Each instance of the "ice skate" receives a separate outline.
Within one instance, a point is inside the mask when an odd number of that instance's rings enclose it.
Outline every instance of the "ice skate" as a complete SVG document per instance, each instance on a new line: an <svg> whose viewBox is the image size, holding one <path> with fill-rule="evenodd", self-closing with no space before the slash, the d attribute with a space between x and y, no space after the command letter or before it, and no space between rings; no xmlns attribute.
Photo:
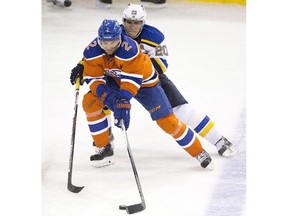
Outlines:
<svg viewBox="0 0 288 216"><path fill-rule="evenodd" d="M166 0L141 0L141 5L142 3L145 7L150 8L162 8L166 7Z"/></svg>
<svg viewBox="0 0 288 216"><path fill-rule="evenodd" d="M111 8L112 4L112 0L96 0L96 7L103 8L108 8L106 9Z"/></svg>
<svg viewBox="0 0 288 216"><path fill-rule="evenodd" d="M200 163L201 167L204 168L212 170L214 167L214 163L213 165L212 159L208 153L204 150L202 152L195 157Z"/></svg>
<svg viewBox="0 0 288 216"><path fill-rule="evenodd" d="M71 0L46 0L46 3L47 1L50 5L48 6L53 7L60 7L64 8L66 7L70 7L72 4Z"/></svg>
<svg viewBox="0 0 288 216"><path fill-rule="evenodd" d="M113 157L112 157L114 154L113 148L113 144L108 144L107 146L98 148L97 146L96 149L96 154L95 154L90 157L90 161L92 162L92 166L98 168L108 166L114 164Z"/></svg>
<svg viewBox="0 0 288 216"><path fill-rule="evenodd" d="M219 139L215 145L217 149L219 155L226 157L231 157L237 153L238 151L232 144L231 142L227 140L223 135L220 140Z"/></svg>

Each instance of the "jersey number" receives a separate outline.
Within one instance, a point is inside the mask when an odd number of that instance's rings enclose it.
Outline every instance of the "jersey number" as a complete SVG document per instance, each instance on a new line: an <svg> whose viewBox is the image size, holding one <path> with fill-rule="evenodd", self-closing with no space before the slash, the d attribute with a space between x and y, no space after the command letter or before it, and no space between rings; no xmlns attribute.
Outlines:
<svg viewBox="0 0 288 216"><path fill-rule="evenodd" d="M94 41L90 44L87 46L87 50L89 50L90 47L95 47L97 44L96 40Z"/></svg>
<svg viewBox="0 0 288 216"><path fill-rule="evenodd" d="M167 45L162 45L164 46L157 46L155 49L156 52L155 53L156 56L168 56L168 50L166 46Z"/></svg>
<svg viewBox="0 0 288 216"><path fill-rule="evenodd" d="M128 46L130 45L125 41L121 43L123 44L120 46L124 47L125 50L128 51L132 48L132 46Z"/></svg>

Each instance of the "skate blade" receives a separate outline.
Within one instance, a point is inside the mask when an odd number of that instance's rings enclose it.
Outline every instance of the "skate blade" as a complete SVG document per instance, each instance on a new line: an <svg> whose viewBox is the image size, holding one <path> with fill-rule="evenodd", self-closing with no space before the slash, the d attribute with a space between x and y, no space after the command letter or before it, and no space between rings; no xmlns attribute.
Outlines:
<svg viewBox="0 0 288 216"><path fill-rule="evenodd" d="M99 160L91 161L92 162L92 166L96 168L100 168L108 166L115 164L114 160L112 160L112 157L108 157L106 158L102 159L104 160L97 161Z"/></svg>
<svg viewBox="0 0 288 216"><path fill-rule="evenodd" d="M212 171L214 168L214 163L211 161L205 169L210 170Z"/></svg>
<svg viewBox="0 0 288 216"><path fill-rule="evenodd" d="M224 157L231 157L237 154L238 152L238 150L233 146L232 146L226 150L222 155Z"/></svg>

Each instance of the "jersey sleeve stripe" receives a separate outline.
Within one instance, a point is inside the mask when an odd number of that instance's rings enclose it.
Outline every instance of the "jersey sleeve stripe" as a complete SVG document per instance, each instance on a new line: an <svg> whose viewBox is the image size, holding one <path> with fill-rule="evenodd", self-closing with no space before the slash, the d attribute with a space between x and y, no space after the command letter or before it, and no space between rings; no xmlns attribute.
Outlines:
<svg viewBox="0 0 288 216"><path fill-rule="evenodd" d="M150 84L155 82L159 79L158 78L156 71L154 69L154 73L152 74L153 75L148 78L144 80L143 79L143 84Z"/></svg>
<svg viewBox="0 0 288 216"><path fill-rule="evenodd" d="M140 88L141 84L139 84L133 80L129 79L121 79L121 83L129 83L133 85L138 89Z"/></svg>
<svg viewBox="0 0 288 216"><path fill-rule="evenodd" d="M103 76L99 77L95 77L85 76L83 77L85 81L85 82L89 87L95 82L99 82L106 83L105 77Z"/></svg>
<svg viewBox="0 0 288 216"><path fill-rule="evenodd" d="M128 82L135 85L138 89L141 86L143 78L143 76L138 74L133 74L122 72L121 73L121 82Z"/></svg>
<svg viewBox="0 0 288 216"><path fill-rule="evenodd" d="M155 47L159 46L159 44L153 42L148 40L142 39L141 38L141 43L142 43Z"/></svg>
<svg viewBox="0 0 288 216"><path fill-rule="evenodd" d="M121 76L126 77L124 76L131 77L138 79L140 78L141 80L143 77L144 76L140 74L136 74L128 73L122 71L121 74Z"/></svg>

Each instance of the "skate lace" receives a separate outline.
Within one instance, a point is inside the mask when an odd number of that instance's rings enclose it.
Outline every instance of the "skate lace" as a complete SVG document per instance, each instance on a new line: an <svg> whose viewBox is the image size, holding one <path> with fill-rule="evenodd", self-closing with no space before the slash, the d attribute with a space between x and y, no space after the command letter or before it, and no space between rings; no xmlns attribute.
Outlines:
<svg viewBox="0 0 288 216"><path fill-rule="evenodd" d="M205 151L203 151L198 155L197 154L196 159L201 163L202 162L208 157Z"/></svg>
<svg viewBox="0 0 288 216"><path fill-rule="evenodd" d="M101 148L98 147L97 146L95 151L97 155L98 153L99 155L103 153L104 152L106 148L104 147L99 147Z"/></svg>

